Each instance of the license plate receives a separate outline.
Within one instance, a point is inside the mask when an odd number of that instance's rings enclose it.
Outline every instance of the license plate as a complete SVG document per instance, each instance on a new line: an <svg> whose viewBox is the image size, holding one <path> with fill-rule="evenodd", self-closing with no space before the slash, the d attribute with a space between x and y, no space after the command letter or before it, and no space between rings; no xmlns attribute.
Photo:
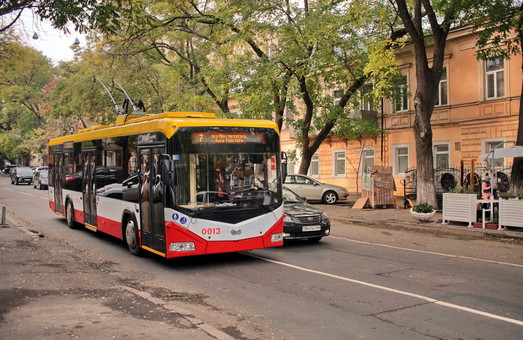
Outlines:
<svg viewBox="0 0 523 340"><path fill-rule="evenodd" d="M321 230L321 226L319 225L314 225L312 226L302 226L302 231L304 232L315 231L319 231Z"/></svg>

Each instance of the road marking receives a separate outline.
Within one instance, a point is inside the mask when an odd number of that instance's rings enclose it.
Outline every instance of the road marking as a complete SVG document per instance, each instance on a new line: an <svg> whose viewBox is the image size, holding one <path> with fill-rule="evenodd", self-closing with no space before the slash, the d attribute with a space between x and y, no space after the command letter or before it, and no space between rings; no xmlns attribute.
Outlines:
<svg viewBox="0 0 523 340"><path fill-rule="evenodd" d="M435 304L458 310L460 310L494 319L511 323L521 326L523 326L523 321L509 318L463 306L445 302L429 297L417 294L391 288L363 281L340 276L298 266L271 259L250 253L243 253L246 255L265 261L287 267L302 271L320 275L344 281L354 283L373 288L419 299Z"/></svg>
<svg viewBox="0 0 523 340"><path fill-rule="evenodd" d="M21 192L20 193L30 196L33 196L31 193Z"/></svg>
<svg viewBox="0 0 523 340"><path fill-rule="evenodd" d="M457 258L477 261L482 262L492 263L511 266L523 268L523 265L505 262L472 257L457 255L448 254L444 253L414 249L388 245L379 243L375 243L366 241L361 241L352 239L333 236L331 234L330 238L334 238L348 241L356 243L378 246L382 247L413 252L423 253L427 254L443 256L451 258Z"/></svg>

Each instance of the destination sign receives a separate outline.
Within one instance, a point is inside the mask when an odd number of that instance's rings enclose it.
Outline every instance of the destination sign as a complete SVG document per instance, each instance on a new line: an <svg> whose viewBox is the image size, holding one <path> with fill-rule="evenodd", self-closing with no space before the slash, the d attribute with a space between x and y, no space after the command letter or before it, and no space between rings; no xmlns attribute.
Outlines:
<svg viewBox="0 0 523 340"><path fill-rule="evenodd" d="M265 142L264 135L261 133L228 133L206 132L202 132L198 133L192 133L192 140L193 144L234 144L255 143L259 143L264 144Z"/></svg>

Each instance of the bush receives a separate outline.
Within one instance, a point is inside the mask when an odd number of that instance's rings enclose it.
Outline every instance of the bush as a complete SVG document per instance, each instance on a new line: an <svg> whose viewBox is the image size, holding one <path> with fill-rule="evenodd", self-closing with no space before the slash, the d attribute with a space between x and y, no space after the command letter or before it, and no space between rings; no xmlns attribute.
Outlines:
<svg viewBox="0 0 523 340"><path fill-rule="evenodd" d="M422 203L415 205L413 208L413 212L420 213L429 213L433 211L435 211L434 210L433 206L427 203Z"/></svg>

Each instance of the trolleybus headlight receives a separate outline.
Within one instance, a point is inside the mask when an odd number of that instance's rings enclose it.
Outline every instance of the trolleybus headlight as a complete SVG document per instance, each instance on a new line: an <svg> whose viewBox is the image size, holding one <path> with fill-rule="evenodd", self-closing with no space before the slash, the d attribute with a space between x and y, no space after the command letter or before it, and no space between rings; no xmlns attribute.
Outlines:
<svg viewBox="0 0 523 340"><path fill-rule="evenodd" d="M290 234L284 233L278 233L276 234L272 234L271 237L271 242L280 242L284 240L284 237L289 236L290 236Z"/></svg>
<svg viewBox="0 0 523 340"><path fill-rule="evenodd" d="M194 242L176 242L174 243L170 243L169 250L170 251L174 252L193 251L195 250L195 246Z"/></svg>

